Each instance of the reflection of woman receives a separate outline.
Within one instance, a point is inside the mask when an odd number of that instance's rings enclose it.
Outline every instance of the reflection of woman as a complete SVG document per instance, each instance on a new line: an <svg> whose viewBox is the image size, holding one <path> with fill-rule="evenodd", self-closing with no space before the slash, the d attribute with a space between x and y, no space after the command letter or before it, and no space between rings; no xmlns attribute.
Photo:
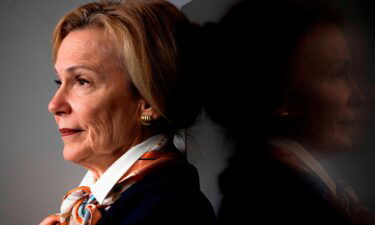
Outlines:
<svg viewBox="0 0 375 225"><path fill-rule="evenodd" d="M231 55L230 59L226 58L230 69L225 74L237 75L232 88L224 94L232 93L233 105L228 108L241 117L232 115L229 119L213 110L209 112L222 124L239 134L240 138L237 154L221 177L221 186L224 196L219 218L222 224L242 224L241 220L254 217L263 224L372 224L374 218L365 207L361 206L352 190L345 184L335 181L317 161L320 156L333 155L352 148L353 129L358 118L358 109L363 97L351 73L352 59L342 25L343 21L336 10L325 4L318 5L316 0L310 5L296 2L289 4L278 1L268 2L267 6L248 1L236 6L223 20L221 24L223 40L219 43L232 43L223 55ZM253 207L240 207L241 202L245 202ZM250 77L249 82L240 80L245 76ZM230 82L223 82L224 88L228 89ZM208 110L213 109L214 105L209 105ZM232 123L233 118L240 120Z"/></svg>
<svg viewBox="0 0 375 225"><path fill-rule="evenodd" d="M64 158L85 167L89 170L79 187L68 192L65 196L59 214L49 216L40 224L193 224L199 222L206 224L213 224L214 215L210 204L200 191L197 172L175 148L171 140L176 131L192 124L200 109L194 101L186 101L186 72L184 66L191 52L191 48L184 49L190 39L185 36L193 31L189 22L174 6L164 0L128 0L123 3L105 2L85 4L63 17L55 29L53 52L58 88L49 105L49 111L54 115L64 143Z"/></svg>

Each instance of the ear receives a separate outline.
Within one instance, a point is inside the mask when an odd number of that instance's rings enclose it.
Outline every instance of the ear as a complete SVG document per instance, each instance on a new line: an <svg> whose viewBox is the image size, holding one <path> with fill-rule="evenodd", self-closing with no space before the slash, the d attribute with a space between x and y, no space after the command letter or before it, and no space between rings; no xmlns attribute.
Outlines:
<svg viewBox="0 0 375 225"><path fill-rule="evenodd" d="M139 105L140 103L140 107L141 115L150 115L153 119L154 120L155 120L159 119L160 115L155 109L151 106L143 99L141 99Z"/></svg>

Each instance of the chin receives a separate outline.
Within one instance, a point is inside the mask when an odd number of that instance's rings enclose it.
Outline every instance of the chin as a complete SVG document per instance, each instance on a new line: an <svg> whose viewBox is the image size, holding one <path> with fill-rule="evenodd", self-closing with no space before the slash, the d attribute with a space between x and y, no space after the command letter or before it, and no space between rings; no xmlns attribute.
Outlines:
<svg viewBox="0 0 375 225"><path fill-rule="evenodd" d="M85 154L84 151L78 148L75 148L71 146L64 146L63 153L64 160L69 161L76 163L77 163L83 159Z"/></svg>
<svg viewBox="0 0 375 225"><path fill-rule="evenodd" d="M336 149L341 152L345 153L346 152L350 152L355 150L355 148L353 146L352 140L349 138L340 138L340 142L339 140L336 148Z"/></svg>
<svg viewBox="0 0 375 225"><path fill-rule="evenodd" d="M332 138L325 146L325 153L329 156L335 157L346 153L354 151L354 149L351 138L340 136L342 137L332 137Z"/></svg>

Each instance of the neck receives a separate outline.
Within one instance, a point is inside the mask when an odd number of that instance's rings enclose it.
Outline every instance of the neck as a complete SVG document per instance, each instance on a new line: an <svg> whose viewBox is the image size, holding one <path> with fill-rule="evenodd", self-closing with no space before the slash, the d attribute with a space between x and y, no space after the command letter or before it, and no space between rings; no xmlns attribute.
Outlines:
<svg viewBox="0 0 375 225"><path fill-rule="evenodd" d="M93 173L96 180L100 178L105 171L117 160L130 149L146 140L152 136L156 134L152 132L150 132L146 134L133 139L133 141L116 149L117 150L107 151L111 153L109 153L97 155L91 155L91 157L88 157L81 161L79 164L89 170Z"/></svg>

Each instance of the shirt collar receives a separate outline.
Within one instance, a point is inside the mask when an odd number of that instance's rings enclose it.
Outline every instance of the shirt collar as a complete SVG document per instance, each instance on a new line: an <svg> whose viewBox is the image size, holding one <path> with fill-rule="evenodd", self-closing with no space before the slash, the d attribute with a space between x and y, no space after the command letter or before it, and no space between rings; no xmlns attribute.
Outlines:
<svg viewBox="0 0 375 225"><path fill-rule="evenodd" d="M295 156L300 160L315 174L325 183L332 193L336 196L336 185L333 179L321 165L303 146L296 142L292 140L285 138L277 137L279 138L273 138L270 142L273 146L278 147L282 149L287 151Z"/></svg>
<svg viewBox="0 0 375 225"><path fill-rule="evenodd" d="M104 200L109 193L113 187L118 181L125 173L142 155L148 151L158 143L167 136L163 134L159 134L154 136L153 136L141 143L131 148L126 152L111 165L100 177L96 182L93 173L90 171L87 172L80 184L80 186L89 186L92 193L100 205Z"/></svg>

